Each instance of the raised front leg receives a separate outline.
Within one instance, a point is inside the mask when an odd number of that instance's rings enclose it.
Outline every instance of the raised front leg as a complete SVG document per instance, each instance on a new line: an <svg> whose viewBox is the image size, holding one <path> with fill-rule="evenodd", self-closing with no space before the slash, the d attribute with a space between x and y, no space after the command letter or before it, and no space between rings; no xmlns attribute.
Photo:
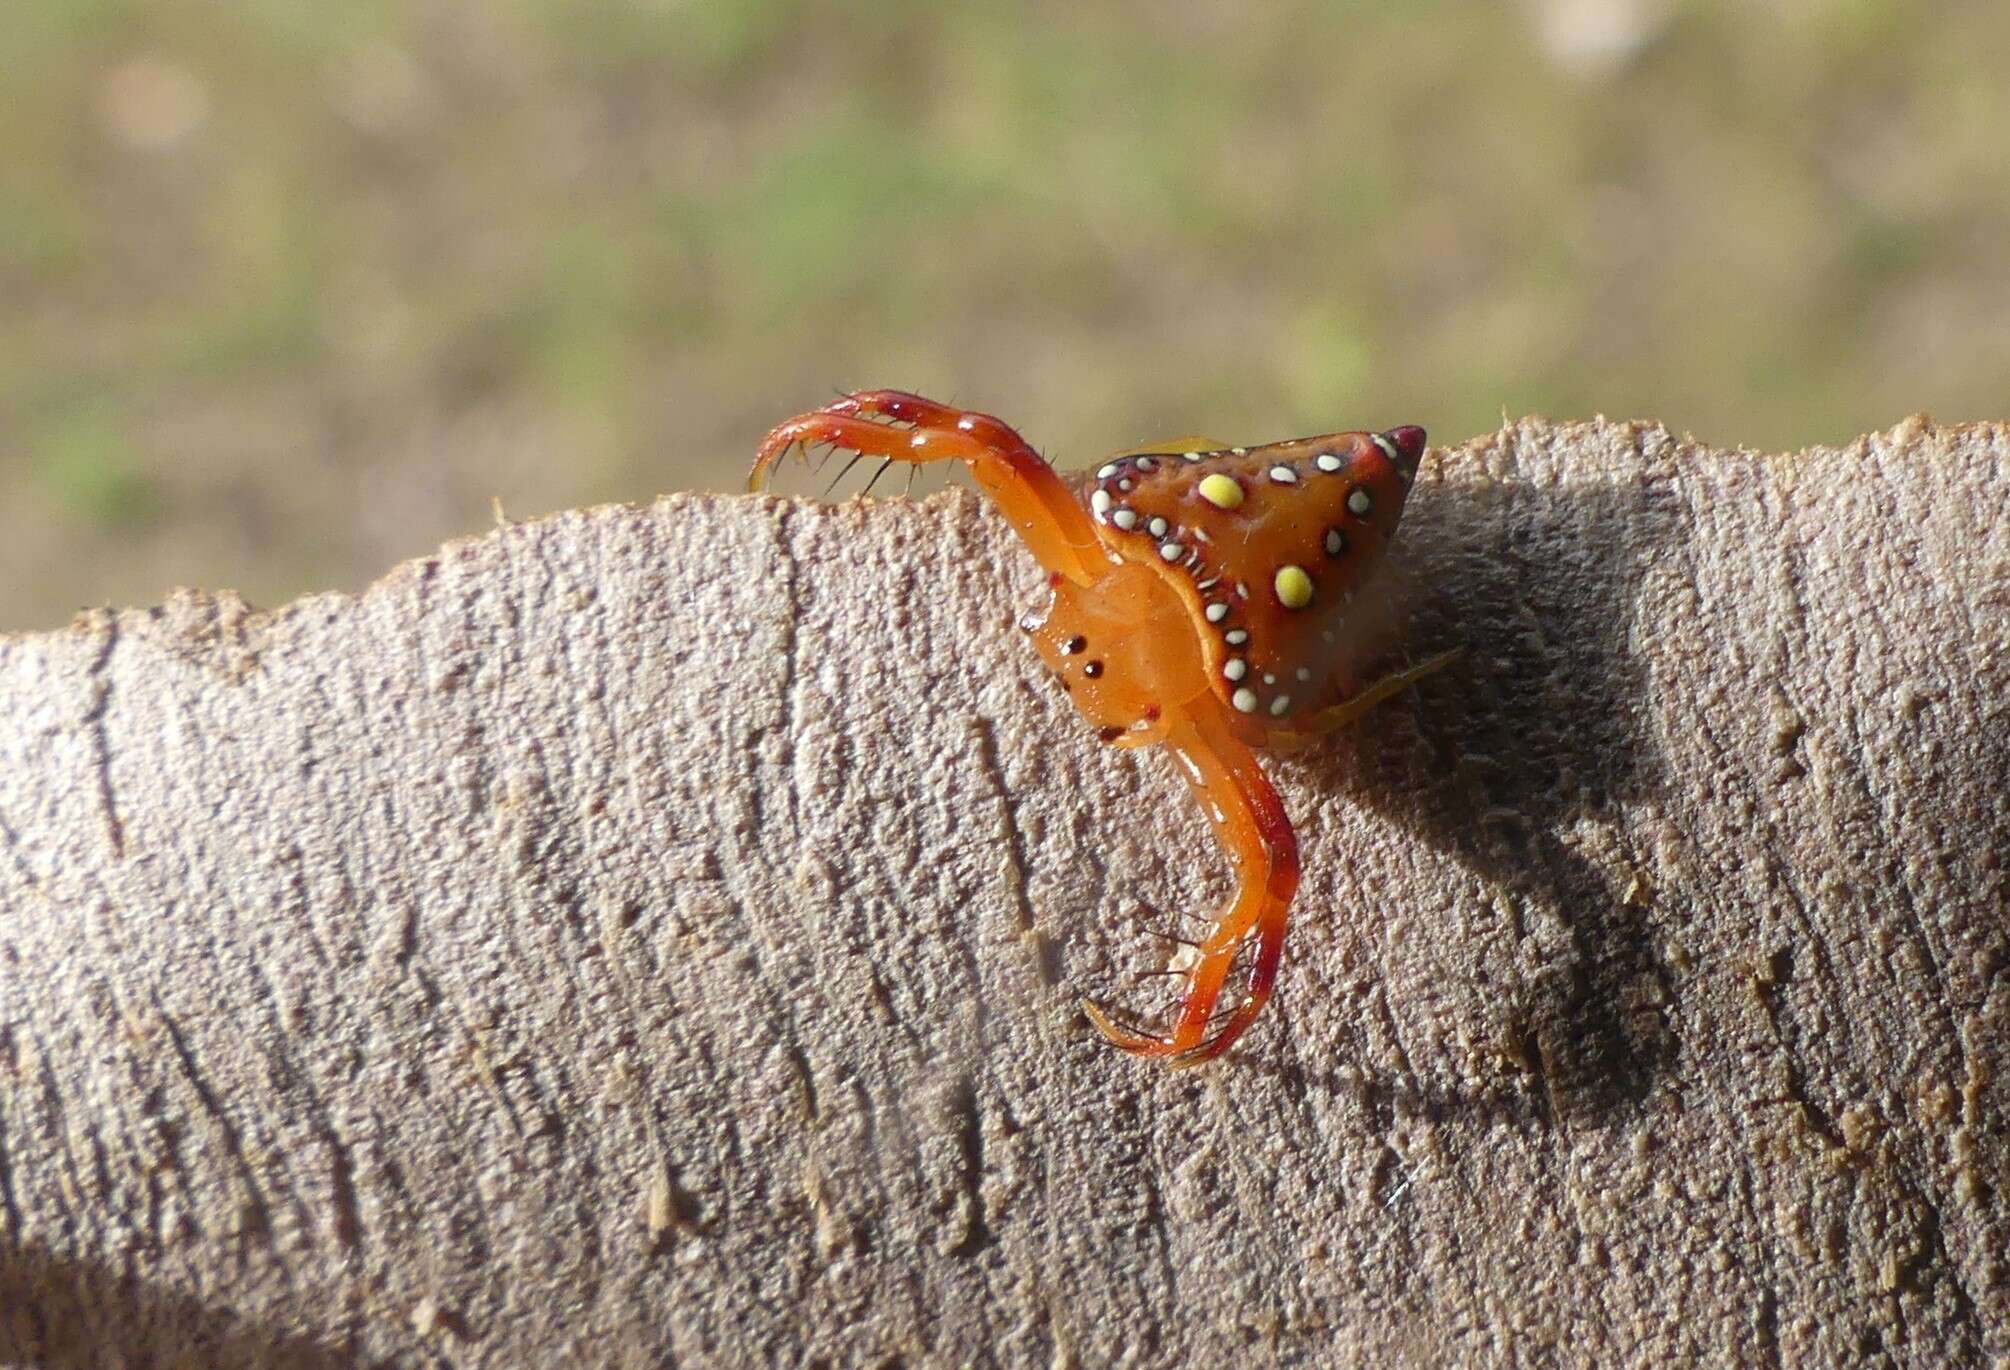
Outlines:
<svg viewBox="0 0 2010 1370"><path fill-rule="evenodd" d="M1110 1042L1133 1054L1170 1058L1174 1064L1195 1064L1223 1053L1255 1019L1272 992L1300 870L1295 837L1278 795L1249 749L1211 712L1180 723L1167 738L1192 791L1235 868L1238 890L1198 948L1198 958L1189 971L1170 1034L1160 1038L1119 1023L1093 1001L1084 1005L1091 1019ZM1243 945L1253 937L1256 943L1244 998L1210 1034L1221 993Z"/></svg>
<svg viewBox="0 0 2010 1370"><path fill-rule="evenodd" d="M773 467L790 448L827 444L859 455L917 464L941 460L962 460L1044 568L1079 584L1088 584L1110 563L1085 508L1055 472L1011 427L989 415L963 411L902 391L877 390L856 393L779 425L764 440L749 476L748 489L760 491Z"/></svg>

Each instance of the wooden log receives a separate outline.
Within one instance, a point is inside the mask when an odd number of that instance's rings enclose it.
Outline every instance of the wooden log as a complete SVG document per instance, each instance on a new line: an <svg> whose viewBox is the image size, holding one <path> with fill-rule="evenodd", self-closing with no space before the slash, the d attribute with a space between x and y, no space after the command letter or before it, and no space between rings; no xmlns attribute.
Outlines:
<svg viewBox="0 0 2010 1370"><path fill-rule="evenodd" d="M1036 575L1001 522L969 494L842 505L691 495L516 524L400 568L371 589L255 613L229 594L179 593L158 610L90 613L65 632L0 639L0 1358L11 1364L696 1364L1971 1363L2010 1356L2010 897L2010 428L1913 422L1842 448L1779 457L1707 450L1648 425L1520 423L1426 461L1386 585L1390 618L1414 653L1464 642L1463 660L1323 750L1274 768L1303 838L1306 875L1277 1001L1228 1060L1177 1073L1106 1050L1077 1007L1164 957L1139 926L1214 907L1226 872L1163 757L1097 746L1010 626Z"/></svg>

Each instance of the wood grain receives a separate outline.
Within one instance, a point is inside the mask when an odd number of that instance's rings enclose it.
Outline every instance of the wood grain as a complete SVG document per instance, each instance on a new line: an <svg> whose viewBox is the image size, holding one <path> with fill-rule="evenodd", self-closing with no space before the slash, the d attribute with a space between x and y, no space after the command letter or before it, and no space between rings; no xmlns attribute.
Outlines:
<svg viewBox="0 0 2010 1370"><path fill-rule="evenodd" d="M1225 1063L1176 1074L1104 1050L1076 1003L1164 960L1141 926L1213 907L1226 873L1163 758L1097 747L1010 626L1035 575L999 521L970 495L844 505L698 496L568 513L451 546L368 589L255 614L229 594L179 593L158 610L87 614L68 632L0 639L0 1357L13 1364L694 1364L1975 1363L2010 1355L2010 894L2010 428L1912 423L1843 448L1783 456L1706 450L1647 425L1521 423L1426 460L1385 601L1409 651L1466 643L1464 660L1324 750L1275 768L1304 840L1306 878L1276 1005Z"/></svg>

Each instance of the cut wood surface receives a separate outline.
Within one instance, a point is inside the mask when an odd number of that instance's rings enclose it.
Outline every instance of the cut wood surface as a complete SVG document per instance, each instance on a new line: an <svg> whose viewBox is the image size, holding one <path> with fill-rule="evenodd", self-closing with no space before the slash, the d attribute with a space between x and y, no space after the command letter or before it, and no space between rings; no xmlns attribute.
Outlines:
<svg viewBox="0 0 2010 1370"><path fill-rule="evenodd" d="M1227 871L1164 756L1098 746L1011 625L1038 576L1000 519L969 493L828 507L784 498L677 497L514 524L400 568L371 589L254 613L229 594L179 593L158 610L87 613L68 631L0 639L0 1357L10 1364L923 1365L1974 1363L2010 1356L2010 428L1914 422L1843 448L1780 456L1705 450L1648 425L1522 423L1427 458L1392 557L1385 601L1407 652L1465 644L1463 659L1320 751L1272 767L1303 840L1305 876L1277 1000L1227 1060L1180 1073L1107 1050L1077 1008L1090 991L1144 1008L1168 982L1125 983L1166 958L1148 932L1221 899Z"/></svg>

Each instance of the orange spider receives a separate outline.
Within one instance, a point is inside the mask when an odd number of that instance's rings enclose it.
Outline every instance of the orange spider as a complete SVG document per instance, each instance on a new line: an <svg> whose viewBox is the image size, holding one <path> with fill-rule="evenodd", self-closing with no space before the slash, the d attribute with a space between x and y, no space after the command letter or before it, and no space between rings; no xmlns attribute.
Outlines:
<svg viewBox="0 0 2010 1370"><path fill-rule="evenodd" d="M1300 869L1295 838L1281 801L1250 750L1300 748L1447 663L1455 651L1360 687L1347 669L1347 607L1395 530L1426 436L1420 427L1332 434L1243 449L1188 439L1118 456L1071 487L1006 423L901 391L859 392L777 426L762 444L747 483L756 491L789 448L821 445L890 462L963 461L1049 575L1049 603L1022 623L1076 705L1105 741L1129 748L1166 742L1236 869L1239 889L1196 949L1171 1031L1162 1038L1120 1023L1091 1000L1085 1010L1106 1038L1125 1051L1190 1064L1220 1055L1249 1027L1272 992ZM1256 947L1243 999L1211 1033L1217 1003L1241 949L1253 937Z"/></svg>

